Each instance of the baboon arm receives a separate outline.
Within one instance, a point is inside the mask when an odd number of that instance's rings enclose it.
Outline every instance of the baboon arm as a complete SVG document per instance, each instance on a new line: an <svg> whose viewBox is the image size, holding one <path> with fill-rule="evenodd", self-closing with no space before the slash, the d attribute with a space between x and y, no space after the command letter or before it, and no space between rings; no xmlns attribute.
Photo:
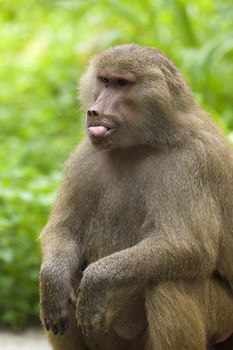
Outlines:
<svg viewBox="0 0 233 350"><path fill-rule="evenodd" d="M75 166L76 160L79 156L77 151L75 151L67 162L65 167L63 179L61 187L56 197L48 222L42 232L40 236L42 252L42 271L45 265L53 264L53 270L57 265L57 269L63 273L64 269L69 275L73 273L75 269L77 270L79 266L79 261L80 249L78 240L80 204L79 199L79 188L83 186L80 183L80 177L78 167Z"/></svg>
<svg viewBox="0 0 233 350"><path fill-rule="evenodd" d="M44 230L42 238L41 237L42 242L46 242L46 244L43 244L42 253L42 260L41 271L45 270L43 269L50 270L54 274L57 272L63 279L66 275L70 279L77 268L78 270L79 262L79 248L75 239L72 233L68 230L63 229L59 226L50 231L49 224Z"/></svg>
<svg viewBox="0 0 233 350"><path fill-rule="evenodd" d="M71 201L66 197L64 195L64 190L61 190L58 195L50 217L48 222L41 234L42 258L42 263L41 270L46 269L51 269L55 274L56 272L64 278L66 275L69 279L78 268L79 264L79 250L77 235L75 228L77 227L77 209L75 203Z"/></svg>
<svg viewBox="0 0 233 350"><path fill-rule="evenodd" d="M51 271L52 276L58 275L57 277L63 279L70 280L74 274L79 268L80 262L80 248L78 244L77 234L73 230L72 222L72 218L73 214L70 213L71 219L67 213L67 220L63 218L65 217L55 216L52 215L49 221L45 227L43 231L41 236L42 248L42 259L41 272L46 271ZM70 221L68 225L66 221Z"/></svg>
<svg viewBox="0 0 233 350"><path fill-rule="evenodd" d="M129 287L142 288L147 285L154 284L164 281L192 279L205 277L210 275L214 270L217 257L215 252L214 245L210 238L208 242L203 245L203 240L195 238L190 234L181 235L181 232L170 232L168 233L153 233L136 245L103 258L89 265L84 272L81 282L78 294L77 309L77 319L80 326L86 335L94 331L98 332L101 327L101 323L104 318L104 311L115 292L125 287Z"/></svg>
<svg viewBox="0 0 233 350"><path fill-rule="evenodd" d="M59 194L51 215L49 220L41 235L42 249L42 263L40 273L40 293L41 319L47 330L51 330L54 334L58 334L62 335L69 326L70 318L70 304L75 305L76 301L75 291L80 283L80 274L76 273L79 269L80 263L80 259L79 246L77 242L77 235L75 230L76 224L74 219L76 216L76 208L69 199Z"/></svg>
<svg viewBox="0 0 233 350"><path fill-rule="evenodd" d="M217 257L213 244L208 241L204 247L203 242L195 240L182 238L173 239L175 235L162 235L157 239L153 236L142 241L138 244L132 247L113 254L102 259L90 265L85 271L85 278L91 273L92 283L94 279L99 284L121 287L133 283L139 283L156 282L177 279L191 279L204 277L210 275L214 270Z"/></svg>

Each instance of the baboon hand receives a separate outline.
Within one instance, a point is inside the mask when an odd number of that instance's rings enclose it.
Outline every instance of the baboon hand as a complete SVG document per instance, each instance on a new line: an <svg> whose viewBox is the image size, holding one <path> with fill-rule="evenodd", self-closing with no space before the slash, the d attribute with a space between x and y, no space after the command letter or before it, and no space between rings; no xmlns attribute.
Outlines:
<svg viewBox="0 0 233 350"><path fill-rule="evenodd" d="M78 325L81 329L82 332L85 337L89 338L100 333L104 332L105 324L105 319L106 309L108 298L107 290L101 282L99 281L94 267L98 264L97 262L90 265L85 271L78 291L76 309L76 317Z"/></svg>
<svg viewBox="0 0 233 350"><path fill-rule="evenodd" d="M50 277L46 278L46 274L41 275L41 319L47 331L51 330L55 334L63 335L67 328L68 330L69 324L69 307L76 304L76 297L73 290L71 284L65 283L61 280L57 280L51 277L51 272Z"/></svg>

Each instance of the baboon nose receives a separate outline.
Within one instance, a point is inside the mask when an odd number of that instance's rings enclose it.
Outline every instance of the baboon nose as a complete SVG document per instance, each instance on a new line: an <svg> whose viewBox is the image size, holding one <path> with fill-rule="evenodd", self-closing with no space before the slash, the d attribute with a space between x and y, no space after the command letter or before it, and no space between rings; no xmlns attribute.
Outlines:
<svg viewBox="0 0 233 350"><path fill-rule="evenodd" d="M92 117L99 116L99 115L98 111L97 111L93 109L89 109L87 112L87 116L90 117Z"/></svg>

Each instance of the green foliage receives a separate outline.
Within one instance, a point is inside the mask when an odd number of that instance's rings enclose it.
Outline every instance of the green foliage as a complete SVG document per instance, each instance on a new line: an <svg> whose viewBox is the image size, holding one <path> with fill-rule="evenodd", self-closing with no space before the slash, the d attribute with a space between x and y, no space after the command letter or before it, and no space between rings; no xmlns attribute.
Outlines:
<svg viewBox="0 0 233 350"><path fill-rule="evenodd" d="M65 0L61 1L29 0L8 1L0 0L0 54L0 74L1 78L0 95L0 237L0 325L8 325L20 327L38 318L38 278L39 258L38 235L46 221L51 203L59 184L62 166L70 151L82 139L82 115L76 104L76 83L87 62L89 56L112 45L128 42L133 42L160 47L176 62L192 87L200 104L210 111L214 117L222 126L227 134L232 138L233 122L232 106L233 94L232 86L233 66L233 7L231 1L213 0L145 0L141 1L121 0Z"/></svg>

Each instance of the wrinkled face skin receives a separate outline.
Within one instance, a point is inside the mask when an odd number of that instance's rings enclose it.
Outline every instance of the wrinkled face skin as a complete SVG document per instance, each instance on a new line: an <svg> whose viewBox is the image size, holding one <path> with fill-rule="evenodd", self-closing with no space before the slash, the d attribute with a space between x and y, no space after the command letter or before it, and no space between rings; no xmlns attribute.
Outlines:
<svg viewBox="0 0 233 350"><path fill-rule="evenodd" d="M104 69L106 70L99 70L95 77L96 81L95 96L94 103L88 108L86 118L86 126L87 132L93 144L100 148L108 148L120 146L123 147L129 146L130 144L134 143L133 136L130 132L130 125L136 118L137 113L139 109L138 101L139 97L138 84L135 76L127 72L124 74L119 74L117 71Z"/></svg>
<svg viewBox="0 0 233 350"><path fill-rule="evenodd" d="M123 148L141 145L151 145L166 138L166 133L171 134L174 126L174 115L174 111L177 107L181 109L185 107L185 100L182 101L179 91L179 87L183 89L185 84L183 79L170 60L162 53L151 48L146 48L135 45L123 45L108 50L94 57L86 74L82 77L80 87L80 99L86 111L86 116L85 123L86 131L93 145L100 149L110 149Z"/></svg>

